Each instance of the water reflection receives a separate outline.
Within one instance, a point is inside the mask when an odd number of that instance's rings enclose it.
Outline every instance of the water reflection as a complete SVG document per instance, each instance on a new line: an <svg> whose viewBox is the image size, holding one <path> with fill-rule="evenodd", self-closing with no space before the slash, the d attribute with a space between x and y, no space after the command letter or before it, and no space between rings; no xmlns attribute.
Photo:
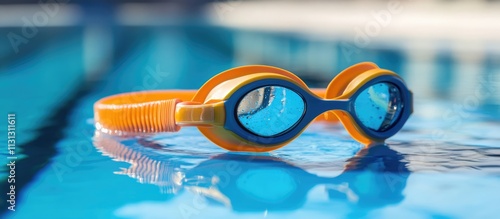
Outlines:
<svg viewBox="0 0 500 219"><path fill-rule="evenodd" d="M406 186L407 180L410 174L406 160L404 155L392 149L386 145L380 144L376 145L371 145L361 150L353 157L347 160L345 168L342 174L335 178L344 184L340 185L328 190L330 199L346 197L352 202L365 207L381 207L386 205L400 203L404 198L402 192ZM348 192L342 192L348 187Z"/></svg>
<svg viewBox="0 0 500 219"><path fill-rule="evenodd" d="M96 132L94 139L94 146L105 155L112 157L116 161L124 161L130 163L130 167L114 173L123 174L136 179L141 183L153 184L159 186L162 192L172 194L179 194L183 189L203 196L212 204L223 205L235 211L246 212L278 211L299 209L305 204L308 194L314 186L324 186L325 195L332 201L341 201L371 209L401 202L404 198L402 192L406 186L406 182L410 173L403 155L385 145L371 145L361 150L353 157L347 160L343 171L335 177L325 177L311 173L297 165L275 156L250 154L226 153L216 155L210 154L183 154L186 152L172 151L165 147L144 139L133 140L135 144Z"/></svg>

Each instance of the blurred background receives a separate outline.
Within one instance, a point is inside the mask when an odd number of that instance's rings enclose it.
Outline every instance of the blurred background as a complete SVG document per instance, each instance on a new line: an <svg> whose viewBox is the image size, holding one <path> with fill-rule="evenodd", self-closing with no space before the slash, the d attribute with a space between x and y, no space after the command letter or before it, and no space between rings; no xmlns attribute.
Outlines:
<svg viewBox="0 0 500 219"><path fill-rule="evenodd" d="M65 155L64 141L85 142L89 145L93 134L92 103L106 95L139 90L168 89L196 89L214 75L231 67L252 64L272 65L286 69L298 75L312 87L323 87L344 68L361 61L372 61L403 76L416 98L415 118L423 118L409 128L424 130L431 120L452 123L453 132L468 127L463 121L478 116L498 126L500 106L500 1L488 0L469 1L465 0L356 0L316 1L294 0L255 1L237 0L144 0L0 0L0 79L1 115L16 113L17 121L19 164L19 189L21 190L55 159ZM490 146L499 140L488 137ZM7 156L6 152L2 148L2 156ZM425 139L426 133L419 137Z"/></svg>
<svg viewBox="0 0 500 219"><path fill-rule="evenodd" d="M2 84L2 96L9 96L7 91L20 90L15 93L16 98L29 98L34 101L7 101L6 109L26 109L26 105L35 106L39 104L55 106L52 102L63 102L84 86L97 86L96 81L105 81L104 86L119 87L120 91L174 88L197 88L213 75L231 67L249 64L262 64L278 66L298 74L312 86L323 86L341 70L360 61L372 61L384 68L390 69L402 75L413 90L418 100L432 99L461 100L471 95L475 97L477 89L497 91L500 84L500 13L500 1L417 1L403 0L381 1L245 1L241 0L225 1L134 1L130 0L120 1L23 0L19 1L2 1L0 9L0 77ZM485 95L474 99L477 106L496 105L500 102L500 95ZM132 86L131 80L143 80L142 86Z"/></svg>

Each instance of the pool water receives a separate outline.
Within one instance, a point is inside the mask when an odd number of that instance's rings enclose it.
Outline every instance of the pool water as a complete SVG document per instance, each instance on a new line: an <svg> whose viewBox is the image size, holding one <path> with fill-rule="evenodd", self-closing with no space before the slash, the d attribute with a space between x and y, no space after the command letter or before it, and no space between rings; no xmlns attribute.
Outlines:
<svg viewBox="0 0 500 219"><path fill-rule="evenodd" d="M211 36L230 37L233 32L221 29L211 30L213 34L198 38L200 31L183 30L177 35L165 35L150 34L116 52L112 66L102 74L87 75L82 61L81 41L78 31L69 31L73 36L44 49L38 49L21 54L20 59L0 68L2 98L7 107L2 106L2 114L16 113L17 124L16 199L16 212L7 211L2 203L2 213L5 218L225 218L490 218L497 218L500 199L500 121L497 93L493 92L480 104L471 108L469 102L444 97L416 98L415 112L403 129L385 144L362 145L354 141L340 124L313 123L301 136L284 148L265 154L229 153L208 141L194 128L184 128L179 132L140 137L119 138L95 132L93 117L93 102L107 95L141 89L196 88L212 75L240 63L233 61L231 48ZM383 67L399 70L409 61L391 53L382 52L369 56L384 57ZM143 82L152 71L156 75L166 75L151 83ZM179 49L180 53L175 54L162 48L179 47L179 42L186 46ZM413 87L416 95L425 88ZM6 178L1 180L2 187L8 187ZM402 71L404 78L411 78L410 73ZM8 156L6 150L2 150L3 159ZM8 173L4 167L2 177L7 177ZM325 83L312 80L310 84Z"/></svg>

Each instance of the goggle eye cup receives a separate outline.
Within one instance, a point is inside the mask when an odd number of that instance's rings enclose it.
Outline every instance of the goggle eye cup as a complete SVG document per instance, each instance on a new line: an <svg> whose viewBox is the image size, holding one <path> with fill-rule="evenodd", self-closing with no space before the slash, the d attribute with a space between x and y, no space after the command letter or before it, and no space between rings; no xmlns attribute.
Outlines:
<svg viewBox="0 0 500 219"><path fill-rule="evenodd" d="M355 97L354 106L355 115L363 126L375 132L385 132L394 126L402 114L403 109L402 92L397 86L389 82L382 82L371 85L363 90Z"/></svg>
<svg viewBox="0 0 500 219"><path fill-rule="evenodd" d="M267 86L263 87L257 88L248 93L238 102L237 109L237 118L239 123L249 131L257 135L267 137L271 137L285 132L296 125L300 120L305 110L305 103L301 96L296 92L287 88L279 86Z"/></svg>

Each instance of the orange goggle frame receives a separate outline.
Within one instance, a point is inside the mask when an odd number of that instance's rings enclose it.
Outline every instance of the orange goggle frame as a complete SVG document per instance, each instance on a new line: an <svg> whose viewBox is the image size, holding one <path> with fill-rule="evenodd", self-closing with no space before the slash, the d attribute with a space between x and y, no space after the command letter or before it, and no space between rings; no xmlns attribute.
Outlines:
<svg viewBox="0 0 500 219"><path fill-rule="evenodd" d="M309 89L305 83L298 77L290 72L276 67L258 65L237 67L218 74L205 83L197 92L192 90L170 90L148 91L126 93L105 97L94 104L96 128L103 132L116 135L128 135L142 133L172 132L179 131L182 126L197 126L201 133L218 146L231 151L240 151L263 152L274 150L284 146L300 135L312 121L335 121L340 120L352 137L363 144L383 141L398 132L409 117L413 110L412 94L398 75L390 71L383 69L372 63L365 62L354 65L344 70L332 80L326 89ZM287 88L301 97L304 102L305 108L299 120L283 132L270 136L262 136L251 131L244 127L238 119L237 112L237 106L244 96L255 90L267 86L275 86ZM380 83L389 83L399 90L398 101L399 113L390 127L382 131L373 130L365 126L356 115L355 99L363 90Z"/></svg>

